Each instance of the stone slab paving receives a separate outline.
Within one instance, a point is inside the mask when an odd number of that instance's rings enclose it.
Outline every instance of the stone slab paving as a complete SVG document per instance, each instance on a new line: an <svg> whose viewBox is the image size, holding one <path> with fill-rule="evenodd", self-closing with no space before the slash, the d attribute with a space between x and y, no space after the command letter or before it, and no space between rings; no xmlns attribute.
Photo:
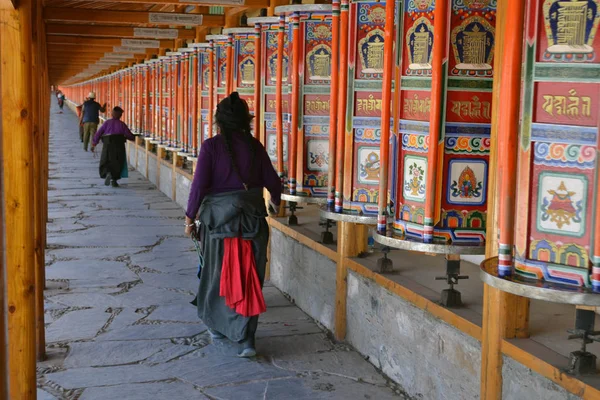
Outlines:
<svg viewBox="0 0 600 400"><path fill-rule="evenodd" d="M119 188L105 187L98 175L98 159L83 151L78 140L77 121L73 113L57 114L54 107L51 122L51 147L47 273L47 288L45 295L48 360L38 364L38 398L44 400L123 400L200 399L222 400L287 399L307 400L324 399L404 399L401 391L356 352L344 344L334 343L321 328L267 281L264 292L269 309L261 318L258 333L258 358L249 360L236 358L237 346L227 340L212 340L190 304L197 286L196 270L198 260L190 240L183 236L183 211L134 170Z"/></svg>

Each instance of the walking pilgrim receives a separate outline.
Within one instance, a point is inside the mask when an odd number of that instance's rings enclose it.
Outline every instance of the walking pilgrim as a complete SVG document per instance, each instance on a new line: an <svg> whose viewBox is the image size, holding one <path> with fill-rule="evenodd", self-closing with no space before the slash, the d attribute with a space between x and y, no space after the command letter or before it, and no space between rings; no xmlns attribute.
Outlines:
<svg viewBox="0 0 600 400"><path fill-rule="evenodd" d="M106 112L106 103L102 105L95 101L96 96L95 92L90 92L88 96L88 100L83 103L80 119L80 125L83 124L83 148L87 153L90 138L94 136L98 128L99 121L99 112Z"/></svg>
<svg viewBox="0 0 600 400"><path fill-rule="evenodd" d="M128 177L128 171L125 144L127 140L135 141L135 137L125 123L120 120L124 111L119 107L115 107L112 111L112 118L106 121L95 134L93 138L91 150L95 153L95 148L102 139L103 145L99 166L100 177L104 179L106 187L112 183L112 187L118 187L118 180L122 178Z"/></svg>
<svg viewBox="0 0 600 400"><path fill-rule="evenodd" d="M215 117L219 135L205 141L201 147L187 207L185 232L199 239L204 261L199 273L200 282L196 301L199 318L206 324L213 339L229 339L240 344L239 357L252 357L256 355L255 336L258 324L258 316L266 310L262 289L264 283L269 235L269 228L266 220L267 212L262 189L267 188L271 195L270 204L275 211L279 207L281 195L281 182L263 145L252 136L250 127L252 119L246 102L234 91L218 104ZM199 225L194 224L198 217Z"/></svg>

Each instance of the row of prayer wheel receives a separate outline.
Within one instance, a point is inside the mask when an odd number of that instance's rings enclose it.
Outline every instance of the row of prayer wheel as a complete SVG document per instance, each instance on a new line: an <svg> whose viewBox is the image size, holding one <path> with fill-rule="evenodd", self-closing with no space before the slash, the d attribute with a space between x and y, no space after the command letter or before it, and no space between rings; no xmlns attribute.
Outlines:
<svg viewBox="0 0 600 400"><path fill-rule="evenodd" d="M489 166L495 48L496 0L472 0L387 2L335 0L331 5L293 5L276 7L276 17L249 18L250 28L225 29L222 35L207 36L207 40L147 62L64 90L70 98L80 103L89 90L97 91L99 100L125 108L125 120L138 135L194 159L202 142L214 134L213 115L217 102L237 90L256 116L253 134L263 142L284 183L287 195L297 202L323 202L329 219L336 214L378 226L377 240L390 246L428 251L427 245L437 246L440 254L482 254L485 246L488 187ZM500 192L512 194L512 200L499 202L500 237L499 276L514 274L542 282L553 282L581 288L600 288L600 235L593 234L600 226L598 168L598 115L599 87L596 31L600 17L596 1L529 0L527 23L522 27L526 37L520 136L499 137ZM509 153L515 160L501 161Z"/></svg>

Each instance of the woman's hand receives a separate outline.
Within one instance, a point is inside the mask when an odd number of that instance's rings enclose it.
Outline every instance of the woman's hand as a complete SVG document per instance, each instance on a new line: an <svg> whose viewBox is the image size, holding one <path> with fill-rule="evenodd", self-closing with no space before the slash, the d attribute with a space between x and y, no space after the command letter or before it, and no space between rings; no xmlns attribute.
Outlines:
<svg viewBox="0 0 600 400"><path fill-rule="evenodd" d="M186 216L185 223L185 236L187 237L191 237L195 225L193 220Z"/></svg>
<svg viewBox="0 0 600 400"><path fill-rule="evenodd" d="M279 206L274 204L270 199L269 201L269 208L272 209L274 215L279 215Z"/></svg>

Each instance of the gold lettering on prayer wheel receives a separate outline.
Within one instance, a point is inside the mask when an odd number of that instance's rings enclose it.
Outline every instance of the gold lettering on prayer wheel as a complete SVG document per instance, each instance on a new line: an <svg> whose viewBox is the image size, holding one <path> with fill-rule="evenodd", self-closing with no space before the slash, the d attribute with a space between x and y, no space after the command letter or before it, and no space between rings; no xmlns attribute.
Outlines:
<svg viewBox="0 0 600 400"><path fill-rule="evenodd" d="M425 31L425 33L422 27L419 32L415 33L414 45L413 62L417 64L429 64L429 58L430 50L429 48L430 44L430 40L429 33Z"/></svg>
<svg viewBox="0 0 600 400"><path fill-rule="evenodd" d="M368 66L370 70L383 71L383 63L384 47L384 43L377 38L376 37L375 41L367 44L368 48L367 52L367 56Z"/></svg>
<svg viewBox="0 0 600 400"><path fill-rule="evenodd" d="M463 50L464 48L464 62L468 64L485 64L486 36L486 31L480 32L478 27L476 25L472 32L465 32L464 37Z"/></svg>
<svg viewBox="0 0 600 400"><path fill-rule="evenodd" d="M251 59L247 59L249 60L244 61L241 66L241 72L242 84L254 84L255 76L255 68L254 61Z"/></svg>

